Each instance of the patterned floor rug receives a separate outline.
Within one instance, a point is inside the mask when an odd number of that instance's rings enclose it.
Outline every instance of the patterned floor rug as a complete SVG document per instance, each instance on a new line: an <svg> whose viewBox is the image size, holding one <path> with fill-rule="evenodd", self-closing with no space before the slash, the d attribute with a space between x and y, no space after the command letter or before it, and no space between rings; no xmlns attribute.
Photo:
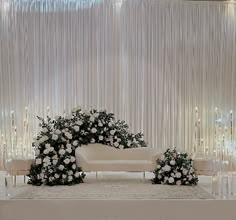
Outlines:
<svg viewBox="0 0 236 220"><path fill-rule="evenodd" d="M14 194L11 197L11 199L70 199L103 200L109 199L110 200L142 199L144 200L163 199L214 199L211 195L198 186L180 186L158 185L154 185L148 180L126 179L120 179L116 180L112 179L85 179L84 183L72 186L55 186L51 187L47 186L33 186L29 185L19 186L21 189L16 190Z"/></svg>

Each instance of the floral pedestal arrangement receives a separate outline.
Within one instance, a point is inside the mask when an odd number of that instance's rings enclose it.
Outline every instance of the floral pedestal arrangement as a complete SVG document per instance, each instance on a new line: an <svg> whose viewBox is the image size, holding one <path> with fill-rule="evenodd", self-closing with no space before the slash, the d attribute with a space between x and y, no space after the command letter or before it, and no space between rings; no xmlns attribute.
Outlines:
<svg viewBox="0 0 236 220"><path fill-rule="evenodd" d="M157 160L157 167L155 171L154 172L155 177L152 179L152 183L157 184L181 185L196 185L198 182L198 178L195 173L193 166L193 163L191 158L189 158L187 153L176 152L176 148L172 150L168 149L167 150L161 157L161 158Z"/></svg>

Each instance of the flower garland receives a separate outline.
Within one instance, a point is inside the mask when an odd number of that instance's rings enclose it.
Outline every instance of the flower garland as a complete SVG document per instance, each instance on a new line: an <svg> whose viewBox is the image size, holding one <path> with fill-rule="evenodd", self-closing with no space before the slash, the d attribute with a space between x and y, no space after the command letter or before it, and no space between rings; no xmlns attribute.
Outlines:
<svg viewBox="0 0 236 220"><path fill-rule="evenodd" d="M99 143L111 146L117 148L123 148L146 147L146 144L141 133L135 134L131 133L128 129L129 127L124 121L116 120L113 113L107 113L106 110L98 111L94 109L89 111L84 111L80 108L72 110L71 113L65 116L58 116L53 119L48 116L46 119L39 117L41 130L33 142L33 146L35 150L35 161L31 168L29 176L29 184L38 185L44 184L53 186L54 185L69 185L81 183L85 176L81 168L76 166L75 149L81 145L86 145L90 143Z"/></svg>
<svg viewBox="0 0 236 220"><path fill-rule="evenodd" d="M177 152L176 149L171 150L167 148L167 151L162 155L160 159L157 160L157 167L155 171L154 172L155 177L151 181L155 184L159 184L180 185L196 185L198 181L198 177L195 174L193 167L193 163L191 158L188 158L188 154L186 153Z"/></svg>

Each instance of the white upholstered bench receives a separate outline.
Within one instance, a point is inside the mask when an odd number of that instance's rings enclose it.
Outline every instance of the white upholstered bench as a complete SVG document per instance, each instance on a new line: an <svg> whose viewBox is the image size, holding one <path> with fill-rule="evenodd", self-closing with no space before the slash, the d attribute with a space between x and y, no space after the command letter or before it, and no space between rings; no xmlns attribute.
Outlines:
<svg viewBox="0 0 236 220"><path fill-rule="evenodd" d="M10 175L14 176L14 186L16 186L16 176L19 175L24 175L24 183L25 181L25 176L29 174L30 169L31 165L32 164L34 160L32 159L13 159L10 161L6 162L6 170Z"/></svg>

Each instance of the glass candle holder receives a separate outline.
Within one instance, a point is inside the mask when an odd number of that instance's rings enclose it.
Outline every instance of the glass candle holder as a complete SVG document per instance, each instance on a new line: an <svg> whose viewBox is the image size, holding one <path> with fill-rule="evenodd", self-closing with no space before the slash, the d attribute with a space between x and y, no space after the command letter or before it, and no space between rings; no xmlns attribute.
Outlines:
<svg viewBox="0 0 236 220"><path fill-rule="evenodd" d="M236 172L232 172L231 181L231 194L234 196L236 196Z"/></svg>
<svg viewBox="0 0 236 220"><path fill-rule="evenodd" d="M229 184L228 179L229 179L227 174L223 174L221 178L221 198L224 199L228 199L229 191Z"/></svg>
<svg viewBox="0 0 236 220"><path fill-rule="evenodd" d="M5 177L5 194L6 196L10 196L11 195L12 187L12 176L9 174L8 173Z"/></svg>
<svg viewBox="0 0 236 220"><path fill-rule="evenodd" d="M219 191L218 189L219 185L218 177L215 175L213 176L212 177L212 194L214 195L218 195Z"/></svg>

